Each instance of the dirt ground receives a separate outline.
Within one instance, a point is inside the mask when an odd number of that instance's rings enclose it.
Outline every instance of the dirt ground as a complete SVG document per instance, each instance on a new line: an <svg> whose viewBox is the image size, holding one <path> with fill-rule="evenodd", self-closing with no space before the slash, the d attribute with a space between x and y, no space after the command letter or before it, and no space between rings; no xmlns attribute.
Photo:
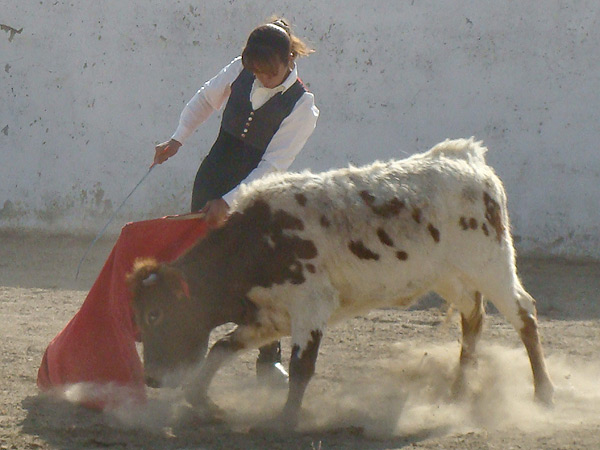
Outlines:
<svg viewBox="0 0 600 450"><path fill-rule="evenodd" d="M525 286L537 300L542 337L550 371L556 386L555 407L549 410L533 402L532 380L527 358L515 331L491 309L479 348L480 360L465 400L453 401L447 396L458 359L460 337L457 316L442 313L435 298L426 298L420 308L409 311L379 310L329 329L324 337L315 376L307 391L299 431L284 433L253 431L252 426L273 416L284 403L285 391L269 391L256 385L253 367L256 353L251 351L225 368L211 389L211 397L226 413L225 424L205 424L192 421L176 390L152 390L149 402L143 409L131 407L99 413L39 394L35 382L39 363L46 346L80 307L114 242L110 237L99 242L84 263L79 279L75 280L76 266L91 240L67 236L37 236L3 232L0 236L0 301L2 306L0 389L0 450L11 449L398 449L402 448L487 449L600 449L600 302L600 263L548 259L519 259L519 267ZM283 340L284 353L289 353L289 341ZM217 337L226 327L215 331Z"/></svg>

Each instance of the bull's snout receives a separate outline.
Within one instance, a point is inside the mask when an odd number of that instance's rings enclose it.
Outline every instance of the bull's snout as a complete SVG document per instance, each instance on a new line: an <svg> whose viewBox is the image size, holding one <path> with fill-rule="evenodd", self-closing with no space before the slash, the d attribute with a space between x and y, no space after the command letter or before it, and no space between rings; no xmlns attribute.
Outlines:
<svg viewBox="0 0 600 450"><path fill-rule="evenodd" d="M162 387L162 383L160 380L153 377L149 375L145 375L145 384L149 387L154 388L158 388Z"/></svg>

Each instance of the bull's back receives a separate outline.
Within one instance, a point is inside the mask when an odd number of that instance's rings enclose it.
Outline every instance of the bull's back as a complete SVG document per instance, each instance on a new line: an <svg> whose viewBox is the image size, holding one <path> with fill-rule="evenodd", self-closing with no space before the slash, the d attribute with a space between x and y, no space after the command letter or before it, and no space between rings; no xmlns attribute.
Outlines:
<svg viewBox="0 0 600 450"><path fill-rule="evenodd" d="M342 304L374 303L388 304L405 303L431 289L438 279L453 275L460 266L477 264L476 258L485 258L497 251L507 227L504 208L504 193L501 183L479 154L471 148L473 143L465 142L463 154L460 148L452 148L447 155L443 148L403 160L384 163L378 162L365 167L341 169L318 174L290 174L275 178L256 192L256 197L268 203L274 211L283 211L303 224L284 233L314 244L316 251L311 257L300 261L308 282L313 277L325 276L339 293Z"/></svg>

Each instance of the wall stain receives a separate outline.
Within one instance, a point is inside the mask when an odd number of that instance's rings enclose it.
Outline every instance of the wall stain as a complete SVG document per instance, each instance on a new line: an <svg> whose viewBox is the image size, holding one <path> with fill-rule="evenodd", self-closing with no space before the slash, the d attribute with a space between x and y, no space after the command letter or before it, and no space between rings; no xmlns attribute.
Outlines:
<svg viewBox="0 0 600 450"><path fill-rule="evenodd" d="M16 33L17 34L21 34L23 30L23 27L19 29L18 30L8 25L4 24L0 24L0 30L7 32L9 34L8 41L11 43Z"/></svg>
<svg viewBox="0 0 600 450"><path fill-rule="evenodd" d="M0 210L0 220L4 221L12 219L17 219L26 215L25 211L21 210L10 200L6 200L3 206Z"/></svg>
<svg viewBox="0 0 600 450"><path fill-rule="evenodd" d="M94 185L95 191L91 192L92 196L93 195L96 206L100 206L103 200L105 193L105 191L101 188L99 183L98 183Z"/></svg>

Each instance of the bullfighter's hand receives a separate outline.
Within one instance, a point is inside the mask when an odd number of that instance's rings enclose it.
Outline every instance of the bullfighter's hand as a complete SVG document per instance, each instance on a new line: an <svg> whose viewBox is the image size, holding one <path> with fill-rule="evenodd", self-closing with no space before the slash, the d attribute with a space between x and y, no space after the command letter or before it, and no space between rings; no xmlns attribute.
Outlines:
<svg viewBox="0 0 600 450"><path fill-rule="evenodd" d="M173 139L169 140L169 141L159 144L155 148L155 153L153 165L161 164L172 156L174 156L182 145L181 143Z"/></svg>
<svg viewBox="0 0 600 450"><path fill-rule="evenodd" d="M209 227L214 228L218 228L224 225L227 220L229 216L229 206L224 199L220 198L215 200L208 201L206 205L202 210L206 216L206 221Z"/></svg>

